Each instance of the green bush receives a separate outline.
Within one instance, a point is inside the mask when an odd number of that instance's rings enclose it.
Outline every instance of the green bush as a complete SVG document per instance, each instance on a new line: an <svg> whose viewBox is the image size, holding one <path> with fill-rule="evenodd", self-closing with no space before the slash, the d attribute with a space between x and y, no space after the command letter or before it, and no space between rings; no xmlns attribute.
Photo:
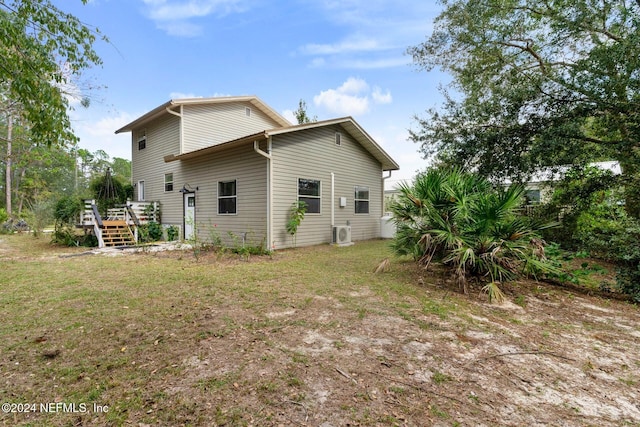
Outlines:
<svg viewBox="0 0 640 427"><path fill-rule="evenodd" d="M621 216L613 219L596 215L592 212L583 213L580 219L577 236L581 246L589 251L590 255L613 262L617 265L617 273L616 277L617 287L620 291L628 295L636 302L640 302L640 222L625 215L623 210L616 210Z"/></svg>
<svg viewBox="0 0 640 427"><path fill-rule="evenodd" d="M174 241L178 239L179 237L179 229L176 225L172 225L167 228L166 233L167 231L167 237L168 241Z"/></svg>
<svg viewBox="0 0 640 427"><path fill-rule="evenodd" d="M390 206L398 229L392 246L397 255L409 255L426 267L433 259L451 267L458 284L466 289L467 280L472 276L489 282L487 289L490 295L497 293L496 283L515 279L520 276L535 276L556 270L544 257L544 247L537 230L543 227L516 213L524 195L524 187L515 185L505 190L494 189L489 181L478 176L457 170L439 170L435 169L418 176L412 185L401 185L400 197Z"/></svg>
<svg viewBox="0 0 640 427"><path fill-rule="evenodd" d="M163 230L161 225L158 222L152 221L148 223L140 226L138 230L139 236L139 241L144 243L158 241L162 239L163 235Z"/></svg>
<svg viewBox="0 0 640 427"><path fill-rule="evenodd" d="M560 243L566 249L587 252L590 256L610 261L617 265L617 288L622 292L629 295L636 301L640 302L640 221L629 216L625 204L625 192L618 182L618 177L612 176L610 172L600 170L593 168L588 168L582 171L572 171L564 180L560 182L554 192L551 202L545 206L547 215L555 215L563 210L562 226L544 236Z"/></svg>
<svg viewBox="0 0 640 427"><path fill-rule="evenodd" d="M54 210L54 218L56 225L61 224L73 224L80 219L79 217L84 207L80 198L73 196L64 196L55 203Z"/></svg>

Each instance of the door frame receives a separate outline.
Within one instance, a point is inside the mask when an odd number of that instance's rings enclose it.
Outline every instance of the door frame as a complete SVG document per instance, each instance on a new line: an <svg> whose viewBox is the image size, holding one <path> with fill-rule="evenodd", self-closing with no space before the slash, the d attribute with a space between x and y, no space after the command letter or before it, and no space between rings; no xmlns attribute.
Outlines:
<svg viewBox="0 0 640 427"><path fill-rule="evenodd" d="M184 240L188 240L192 238L195 232L196 234L196 193L191 191L183 192L183 236ZM193 206L189 206L189 201L191 198L193 201ZM187 226L189 226L190 235L187 235ZM189 218L189 213L192 213L193 218ZM192 224L188 224L188 221L192 221Z"/></svg>

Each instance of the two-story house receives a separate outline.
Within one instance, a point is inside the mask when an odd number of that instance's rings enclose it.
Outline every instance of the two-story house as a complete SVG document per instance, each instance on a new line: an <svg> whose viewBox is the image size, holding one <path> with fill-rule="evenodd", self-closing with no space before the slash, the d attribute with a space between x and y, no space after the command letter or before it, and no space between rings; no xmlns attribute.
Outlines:
<svg viewBox="0 0 640 427"><path fill-rule="evenodd" d="M380 237L380 219L383 214L384 181L399 165L350 117L346 117L294 126L255 96L236 97L180 99L163 104L116 131L131 133L132 161L132 178L137 201L160 201L162 226L178 226L184 239L198 238L206 240L214 233L225 239L232 235L272 249L286 248L293 245L293 237L287 234L286 227L292 203L304 201L308 209L296 235L296 244L300 246Z"/></svg>

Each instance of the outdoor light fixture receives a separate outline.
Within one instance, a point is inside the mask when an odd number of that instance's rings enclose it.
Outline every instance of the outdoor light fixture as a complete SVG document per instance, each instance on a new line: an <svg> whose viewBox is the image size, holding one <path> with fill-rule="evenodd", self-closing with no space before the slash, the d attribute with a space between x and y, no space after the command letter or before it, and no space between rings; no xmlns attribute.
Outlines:
<svg viewBox="0 0 640 427"><path fill-rule="evenodd" d="M187 183L185 183L182 188L182 189L178 191L181 193L192 193L199 190L199 188L200 187L196 186L195 190Z"/></svg>

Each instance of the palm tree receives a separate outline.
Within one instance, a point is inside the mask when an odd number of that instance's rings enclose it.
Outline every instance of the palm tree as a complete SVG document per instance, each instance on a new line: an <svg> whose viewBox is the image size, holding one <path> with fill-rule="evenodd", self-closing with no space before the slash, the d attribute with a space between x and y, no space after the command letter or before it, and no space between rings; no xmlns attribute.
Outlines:
<svg viewBox="0 0 640 427"><path fill-rule="evenodd" d="M525 192L523 186L513 185L505 190L496 190L487 179L457 169L451 170L433 169L417 177L412 185L403 184L400 189L400 196L391 207L397 227L397 234L392 246L397 255L409 255L426 268L434 260L450 267L459 286L466 292L469 277L475 277L488 283L485 289L491 298L500 299L502 295L497 284L523 276L534 276L555 271L554 267L545 260L543 242L537 231L543 227L516 213Z"/></svg>

